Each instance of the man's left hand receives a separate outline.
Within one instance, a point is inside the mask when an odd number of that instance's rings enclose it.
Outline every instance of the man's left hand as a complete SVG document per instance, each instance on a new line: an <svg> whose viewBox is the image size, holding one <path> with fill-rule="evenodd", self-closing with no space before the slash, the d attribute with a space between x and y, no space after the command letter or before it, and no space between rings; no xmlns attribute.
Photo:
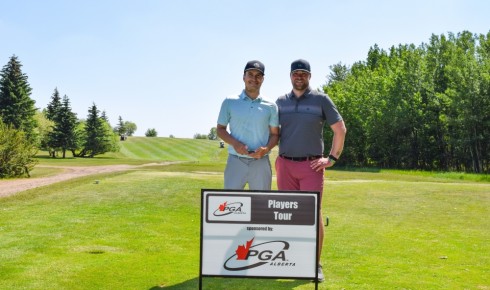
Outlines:
<svg viewBox="0 0 490 290"><path fill-rule="evenodd" d="M329 158L323 157L312 161L311 162L311 168L317 172L322 170L326 168L332 167L334 164Z"/></svg>
<svg viewBox="0 0 490 290"><path fill-rule="evenodd" d="M255 159L260 159L268 153L270 151L266 148L268 147L260 147L253 152L248 154L251 157Z"/></svg>

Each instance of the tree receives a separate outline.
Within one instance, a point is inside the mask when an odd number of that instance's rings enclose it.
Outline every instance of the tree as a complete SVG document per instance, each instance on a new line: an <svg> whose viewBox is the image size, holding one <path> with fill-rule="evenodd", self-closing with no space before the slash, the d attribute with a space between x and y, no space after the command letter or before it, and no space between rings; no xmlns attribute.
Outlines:
<svg viewBox="0 0 490 290"><path fill-rule="evenodd" d="M76 114L72 111L70 103L68 96L64 95L62 105L59 115L59 118L55 128L55 130L59 132L59 145L62 151L62 158L65 158L67 150L74 152L78 147L79 142L77 130L76 131L78 122Z"/></svg>
<svg viewBox="0 0 490 290"><path fill-rule="evenodd" d="M195 133L193 137L193 139L207 139L208 137L209 136L205 134Z"/></svg>
<svg viewBox="0 0 490 290"><path fill-rule="evenodd" d="M5 124L0 119L0 178L11 177L30 176L29 173L38 161L34 157L37 151L37 147L27 139L25 132L13 128L13 126Z"/></svg>
<svg viewBox="0 0 490 290"><path fill-rule="evenodd" d="M157 137L158 133L157 132L154 128L150 128L152 129L148 129L145 133L145 136L148 137Z"/></svg>
<svg viewBox="0 0 490 290"><path fill-rule="evenodd" d="M42 111L37 110L39 111L36 112L35 118L38 125L36 134L38 135L39 139L39 149L45 151L50 151L50 148L48 144L49 140L49 136L50 132L52 132L54 126L54 122L50 120L46 117L46 109Z"/></svg>
<svg viewBox="0 0 490 290"><path fill-rule="evenodd" d="M124 121L123 120L121 116L119 116L118 120L118 124L114 129L115 132L120 136L124 136L127 132Z"/></svg>
<svg viewBox="0 0 490 290"><path fill-rule="evenodd" d="M53 122L53 126L48 134L48 138L46 144L46 148L49 153L51 157L56 158L56 153L59 149L61 141L60 142L61 136L59 136L59 131L55 129L60 119L59 115L62 107L61 98L59 94L59 91L55 88L50 102L47 106L46 111L46 116L49 120Z"/></svg>
<svg viewBox="0 0 490 290"><path fill-rule="evenodd" d="M102 110L101 116L100 118L104 120L106 122L110 124L110 123L105 110L103 112Z"/></svg>
<svg viewBox="0 0 490 290"><path fill-rule="evenodd" d="M133 135L137 129L137 127L135 123L128 121L123 121L122 117L120 116L119 115L118 124L114 129L115 132L121 136L125 135L128 136L133 136Z"/></svg>
<svg viewBox="0 0 490 290"><path fill-rule="evenodd" d="M137 125L134 123L129 121L125 121L124 124L124 128L125 126L127 136L133 136L137 129Z"/></svg>
<svg viewBox="0 0 490 290"><path fill-rule="evenodd" d="M466 31L456 35L452 33L439 36L433 35L428 44L423 44L417 47L413 44L393 46L386 52L376 45L369 50L367 60L356 62L349 68L340 64L331 67L332 72L327 83L323 88L331 97L339 109L353 138L348 138L342 157L342 162L347 165L388 167L406 169L441 170L452 170L482 173L490 173L490 142L490 99L490 34L477 36ZM324 133L325 141L330 141L331 133L327 126Z"/></svg>
<svg viewBox="0 0 490 290"><path fill-rule="evenodd" d="M218 138L217 133L217 129L216 127L212 127L210 130L210 132L207 137L208 137L209 140L217 140Z"/></svg>
<svg viewBox="0 0 490 290"><path fill-rule="evenodd" d="M349 72L349 68L341 63L332 66L330 66L331 72L328 77L328 83L339 82L344 81L347 79Z"/></svg>
<svg viewBox="0 0 490 290"><path fill-rule="evenodd" d="M484 158L488 153L484 152L485 144L488 144L489 136L484 132L488 132L490 124L488 123L489 101L488 88L485 84L484 75L488 76L488 72L484 66L485 54L478 55L479 50L477 46L477 42L478 38L466 30L456 36L450 33L450 40L454 43L451 60L446 70L450 82L447 91L452 100L452 104L449 116L451 125L457 137L453 144L457 153L456 157L463 167L466 170L478 173L482 173L485 167L486 162Z"/></svg>
<svg viewBox="0 0 490 290"><path fill-rule="evenodd" d="M103 119L99 115L99 111L94 103L89 109L87 119L84 124L83 144L81 152L76 156L85 157L91 157L108 152L117 152L118 147L115 141L117 137L113 132L109 124Z"/></svg>
<svg viewBox="0 0 490 290"><path fill-rule="evenodd" d="M62 104L61 102L61 98L59 94L59 92L57 88L55 88L52 97L51 95L51 100L46 109L46 117L50 120L54 121L56 117L61 109Z"/></svg>
<svg viewBox="0 0 490 290"><path fill-rule="evenodd" d="M68 96L65 95L61 101L57 88L55 88L51 102L47 105L46 114L49 120L53 121L53 126L51 132L48 133L48 139L47 146L52 157L56 157L56 150L62 150L62 157L65 158L67 150L74 152L79 146L79 142L77 128L78 121L76 115L72 110Z"/></svg>
<svg viewBox="0 0 490 290"><path fill-rule="evenodd" d="M27 80L27 75L23 74L21 70L22 65L16 56L14 54L0 72L0 118L5 124L10 125L15 129L24 131L28 140L32 142L36 142L35 129L37 125L34 117L36 113L35 101L30 98L31 90L32 90Z"/></svg>

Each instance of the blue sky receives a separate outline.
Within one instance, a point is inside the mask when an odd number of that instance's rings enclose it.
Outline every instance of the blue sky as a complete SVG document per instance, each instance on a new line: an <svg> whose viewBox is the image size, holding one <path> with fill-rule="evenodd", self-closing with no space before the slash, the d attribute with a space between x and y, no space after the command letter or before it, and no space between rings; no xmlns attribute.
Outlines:
<svg viewBox="0 0 490 290"><path fill-rule="evenodd" d="M227 96L240 93L243 88L243 69L247 60L258 59L265 64L266 70L261 92L264 97L273 100L290 90L289 68L292 61L299 58L307 59L312 65L311 87L317 88L325 84L330 66L341 62L348 65L365 60L370 47L375 44L384 49L401 44L426 44L432 34L458 33L465 30L478 34L487 34L490 30L490 1L462 0L363 1L347 0L340 1L320 0L316 1L264 0L239 1L213 0L166 1L162 0L86 0L82 1L48 0L0 0L0 67L4 66L12 55L18 56L33 91L31 96L39 108L46 107L55 88L70 98L74 112L81 118L86 118L88 109L94 103L108 114L112 127L116 125L119 116L138 125L137 135L142 137L148 128L155 128L161 137L192 138L195 133L206 134L215 125L221 102Z"/></svg>

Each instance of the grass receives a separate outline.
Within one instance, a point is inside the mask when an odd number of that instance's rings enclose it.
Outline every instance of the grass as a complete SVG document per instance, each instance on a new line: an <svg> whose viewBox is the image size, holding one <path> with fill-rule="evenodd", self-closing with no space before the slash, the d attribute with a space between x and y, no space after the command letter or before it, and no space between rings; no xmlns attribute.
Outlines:
<svg viewBox="0 0 490 290"><path fill-rule="evenodd" d="M208 141L201 144L204 148L191 150L200 154L193 157L182 148L174 151L175 157L156 158L150 147L164 148L166 141L176 141L165 138L152 139L153 145L136 146L130 139L122 145L133 155L112 156L99 159L110 164L180 159L189 162L167 166L157 166L97 176L100 184L93 184L94 177L85 177L31 190L0 200L0 289L197 289L199 268L200 188L222 188L222 175L227 151L218 148L217 142ZM390 171L364 172L329 170L326 175L325 197L323 203L325 214L329 216L330 224L327 228L322 261L327 279L319 289L490 289L490 242L490 183L417 172ZM204 278L205 289L315 289L311 282L300 280L240 279ZM77 158L68 160L41 160L41 164L55 164L59 161L65 165L88 166L98 158L91 160ZM183 142L180 147L193 148Z"/></svg>
<svg viewBox="0 0 490 290"><path fill-rule="evenodd" d="M73 158L71 152L67 152L65 159L60 157L54 158L49 157L48 152L40 152L38 159L41 165L49 165L74 164L73 160L77 160L76 165L80 166L122 164L141 164L151 162L176 161L214 161L223 159L226 154L226 149L219 148L219 141L196 139L166 138L129 137L126 141L120 142L120 152L114 153L109 153L91 158Z"/></svg>

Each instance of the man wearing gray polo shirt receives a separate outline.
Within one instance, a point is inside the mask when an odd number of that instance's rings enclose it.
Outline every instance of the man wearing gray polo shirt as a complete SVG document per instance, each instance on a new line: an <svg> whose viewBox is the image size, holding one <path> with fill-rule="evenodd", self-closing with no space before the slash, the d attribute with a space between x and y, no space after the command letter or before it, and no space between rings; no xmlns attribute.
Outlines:
<svg viewBox="0 0 490 290"><path fill-rule="evenodd" d="M324 170L334 164L342 153L346 132L346 128L342 118L333 102L326 94L313 90L308 86L311 75L310 64L306 61L301 59L294 61L291 65L290 77L293 88L291 92L278 98L276 102L278 106L281 133L279 147L279 156L276 160L277 185L279 190L319 191L321 204L324 182ZM329 125L334 134L330 151L325 155L329 156L324 158L324 149L323 128L325 123ZM320 261L324 235L324 229L323 218L320 218L318 260ZM325 281L321 265L318 264L318 281Z"/></svg>
<svg viewBox="0 0 490 290"><path fill-rule="evenodd" d="M260 94L260 89L264 79L265 68L262 62L255 60L247 62L245 67L243 77L245 88L239 95L226 98L222 103L217 122L217 135L225 142L229 144L228 149L229 154L224 174L224 189L244 189L247 183L250 190L271 190L272 172L269 157L269 151L277 145L279 137L278 111L276 103L265 100ZM229 133L227 128L229 125Z"/></svg>

